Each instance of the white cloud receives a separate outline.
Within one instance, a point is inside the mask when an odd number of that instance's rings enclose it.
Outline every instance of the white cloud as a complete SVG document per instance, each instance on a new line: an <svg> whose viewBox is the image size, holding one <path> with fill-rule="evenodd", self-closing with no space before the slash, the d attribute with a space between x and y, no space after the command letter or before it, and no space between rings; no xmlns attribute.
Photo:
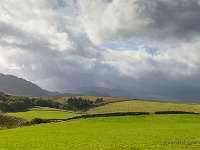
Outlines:
<svg viewBox="0 0 200 150"><path fill-rule="evenodd" d="M151 47L140 46L140 47L141 48L136 51L126 50L128 51L110 51L110 53L107 53L105 57L106 57L106 61L103 63L108 64L118 69L122 76L129 76L136 79L148 78L148 76L150 76L154 74L159 74L160 78L156 77L157 78L161 80L164 78L166 79L175 80L182 80L182 78L188 78L197 77L200 73L200 68L198 64L200 63L200 58L199 60L200 52L199 50L200 46L200 42L194 42L196 43L184 44L180 47L176 48L169 48L164 50L160 50L152 53ZM153 78L155 77L151 77L149 78Z"/></svg>
<svg viewBox="0 0 200 150"><path fill-rule="evenodd" d="M80 13L80 18L90 39L94 43L98 45L108 41L127 41L131 39L140 39L161 42L161 41L168 42L175 42L186 41L194 38L194 35L199 36L200 28L200 23L196 20L200 20L200 7L198 4L199 0L193 0L189 1L185 0L179 0L175 1L167 0L157 0L153 1L143 0L113 0L109 3L106 2L106 0L98 0L94 1L86 0L79 0Z"/></svg>
<svg viewBox="0 0 200 150"><path fill-rule="evenodd" d="M61 3L51 0L29 0L31 1L22 0L18 2L15 0L10 1L4 0L0 0L0 72L19 76L38 84L44 88L51 90L61 90L90 85L95 85L126 89L138 87L148 91L147 87L154 87L158 91L166 86L168 88L186 87L190 85L200 89L199 81L200 65L200 41L197 36L200 30L199 15L200 9L197 0L185 1L187 0L178 0L175 2L168 0L157 0L153 1L141 0L114 0L110 1L102 0L97 0L93 1L89 0L68 0ZM127 43L131 44L136 39L143 42L136 44L134 49L129 48L126 50L118 48L117 50L105 48L103 44L111 42L116 43L120 47L119 43L122 42L122 48Z"/></svg>

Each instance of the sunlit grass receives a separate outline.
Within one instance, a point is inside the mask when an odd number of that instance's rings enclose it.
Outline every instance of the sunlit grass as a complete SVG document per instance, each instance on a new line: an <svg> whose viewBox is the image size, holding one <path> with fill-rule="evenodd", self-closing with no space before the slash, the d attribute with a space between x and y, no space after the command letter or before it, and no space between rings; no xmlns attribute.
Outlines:
<svg viewBox="0 0 200 150"><path fill-rule="evenodd" d="M98 118L82 119L69 122L54 123L48 124L38 125L27 127L8 130L0 131L0 145L1 149L6 150L36 149L39 150L56 150L54 149L64 150L68 149L73 150L85 150L92 149L109 150L117 150L122 149L131 150L159 150L163 149L167 150L176 149L199 149L200 145L196 143L197 144L190 144L193 142L200 142L200 132L198 132L200 129L200 115L148 115L146 116L134 116L118 117ZM184 141L186 143L179 143Z"/></svg>
<svg viewBox="0 0 200 150"><path fill-rule="evenodd" d="M69 118L80 115L78 114L77 114L70 112L53 109L41 108L34 108L23 112L11 112L7 113L7 115L23 118L27 120L31 120L35 118L52 119L64 119Z"/></svg>
<svg viewBox="0 0 200 150"><path fill-rule="evenodd" d="M154 101L135 100L131 100L129 101L117 102L108 104L104 106L93 108L89 110L88 109L88 113L101 113L120 112L128 112L128 111L132 112L143 111L153 113L157 111L183 111L196 112L200 112L200 104L181 103L164 102Z"/></svg>

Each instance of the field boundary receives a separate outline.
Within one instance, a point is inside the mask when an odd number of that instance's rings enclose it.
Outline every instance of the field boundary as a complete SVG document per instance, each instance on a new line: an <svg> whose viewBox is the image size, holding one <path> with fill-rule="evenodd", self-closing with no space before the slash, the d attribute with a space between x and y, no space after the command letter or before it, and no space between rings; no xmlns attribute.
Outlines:
<svg viewBox="0 0 200 150"><path fill-rule="evenodd" d="M39 124L43 123L58 122L65 121L69 121L85 118L89 118L104 117L108 117L123 116L131 116L146 115L150 115L150 113L148 112L116 112L118 113L113 113L97 114L90 114L78 116L73 117L65 119L49 119L35 118L31 121L26 123L28 124L27 125Z"/></svg>
<svg viewBox="0 0 200 150"><path fill-rule="evenodd" d="M200 113L193 112L179 111L156 111L155 114L198 114Z"/></svg>
<svg viewBox="0 0 200 150"><path fill-rule="evenodd" d="M80 119L90 118L105 117L109 117L126 116L133 116L146 115L150 115L150 113L148 112L115 112L117 113L113 113L97 114L89 114L78 116L73 117L65 119L49 119L35 118L31 121L26 123L26 125L31 125L44 123L59 122L66 121L70 121ZM164 114L168 115L185 114L200 114L198 113L193 112L177 111L160 111L156 112L153 114L157 115L161 114L166 115Z"/></svg>

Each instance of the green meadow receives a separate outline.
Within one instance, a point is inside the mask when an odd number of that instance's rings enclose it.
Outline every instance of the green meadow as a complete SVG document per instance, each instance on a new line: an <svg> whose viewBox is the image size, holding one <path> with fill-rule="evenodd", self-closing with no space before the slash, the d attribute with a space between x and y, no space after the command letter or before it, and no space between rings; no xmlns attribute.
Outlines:
<svg viewBox="0 0 200 150"><path fill-rule="evenodd" d="M68 149L73 150L119 150L123 149L130 150L158 150L165 149L163 150L182 149L200 149L200 126L200 115L181 115L157 115L135 116L113 117L83 119L66 122L43 124L26 127L0 131L0 149L5 150L20 150L25 149L36 150L64 150Z"/></svg>
<svg viewBox="0 0 200 150"><path fill-rule="evenodd" d="M58 122L27 126L23 126L22 124L25 120L29 121L35 118L52 119L65 119L80 115L82 115L78 113L65 111L57 109L45 107L35 107L23 112L13 112L7 113L1 117L1 119L7 121L2 124L2 129L9 129L7 130L0 130L0 149L5 150L19 150L23 149L30 150L58 150L69 150L123 150L169 150L174 149L187 150L200 149L200 123L200 114L165 114L159 115L153 114L157 111L177 111L200 112L200 105L198 104L161 102L159 101L131 100L119 101L116 102L111 101L111 102L99 107L89 109L86 113L93 114L102 113L125 112L150 112L150 115L132 116L103 117L71 120L67 122ZM15 126L10 126L11 123Z"/></svg>
<svg viewBox="0 0 200 150"><path fill-rule="evenodd" d="M33 108L26 111L22 112L12 112L6 113L7 115L12 116L13 116L25 119L30 121L31 120L35 118L52 119L64 119L69 118L80 115L81 114L76 114L71 112L63 111L54 109L44 108Z"/></svg>
<svg viewBox="0 0 200 150"><path fill-rule="evenodd" d="M184 103L178 103L168 102L156 101L138 100L128 100L130 101L125 101L119 102L109 103L103 106L94 108L87 111L88 113L92 114L117 112L137 112L142 111L147 112L154 113L157 111L181 111L196 112L200 113L200 104Z"/></svg>

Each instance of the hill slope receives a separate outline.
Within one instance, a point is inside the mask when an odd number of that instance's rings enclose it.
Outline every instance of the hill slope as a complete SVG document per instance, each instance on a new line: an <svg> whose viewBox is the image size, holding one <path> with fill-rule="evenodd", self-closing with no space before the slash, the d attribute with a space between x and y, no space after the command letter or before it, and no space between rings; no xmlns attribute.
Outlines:
<svg viewBox="0 0 200 150"><path fill-rule="evenodd" d="M101 93L102 97L105 95L108 96L120 98L140 99L159 100L167 101L184 102L196 102L194 103L200 102L200 96L199 89L192 88L188 87L188 89L183 89L177 88L176 90L167 88L158 90L153 87L148 87L141 89L138 87L133 88L135 89L114 89L101 87L95 86L85 86L87 87L83 87L71 90L66 90L62 92L65 93L72 93L76 95L83 95L100 96Z"/></svg>
<svg viewBox="0 0 200 150"><path fill-rule="evenodd" d="M110 103L106 105L100 107L92 108L87 111L87 113L92 114L106 113L123 112L147 112L154 113L157 111L180 111L193 112L200 113L200 104L190 103L182 103L168 102L154 101L136 100L128 100L130 101L125 101Z"/></svg>
<svg viewBox="0 0 200 150"><path fill-rule="evenodd" d="M8 75L0 74L0 92L4 92L4 93L20 95L29 96L48 96L52 95L52 93L48 91L44 90L35 84L32 83L26 80L17 77L12 75Z"/></svg>

